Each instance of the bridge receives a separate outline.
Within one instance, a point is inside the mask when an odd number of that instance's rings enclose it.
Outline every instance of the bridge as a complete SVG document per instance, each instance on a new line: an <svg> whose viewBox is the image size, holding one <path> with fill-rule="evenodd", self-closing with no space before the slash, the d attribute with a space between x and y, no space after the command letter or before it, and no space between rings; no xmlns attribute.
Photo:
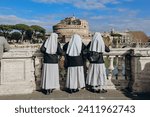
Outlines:
<svg viewBox="0 0 150 117"><path fill-rule="evenodd" d="M105 62L107 69L107 89L115 91L120 90L120 91L126 89L124 88L128 88L131 92L136 93L149 93L150 91L149 84L150 86L150 48L111 48L111 52L109 53L104 53ZM40 90L41 73L43 57L39 50L40 45L24 45L22 46L12 47L12 49L8 52L4 53L3 58L1 62L1 68L0 89L0 95L6 95L27 94L31 94L37 90ZM62 58L59 64L60 64L60 78L61 90L65 89L64 88L66 73L62 66L63 58ZM89 64L87 61L87 65Z"/></svg>

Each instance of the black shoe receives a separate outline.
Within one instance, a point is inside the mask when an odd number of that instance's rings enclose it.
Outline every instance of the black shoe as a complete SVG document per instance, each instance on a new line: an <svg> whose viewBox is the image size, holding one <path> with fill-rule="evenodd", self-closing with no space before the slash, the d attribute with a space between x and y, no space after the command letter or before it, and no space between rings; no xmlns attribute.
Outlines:
<svg viewBox="0 0 150 117"><path fill-rule="evenodd" d="M102 89L102 92L105 93L108 91L106 89Z"/></svg>
<svg viewBox="0 0 150 117"><path fill-rule="evenodd" d="M46 95L50 95L50 90L46 90Z"/></svg>
<svg viewBox="0 0 150 117"><path fill-rule="evenodd" d="M49 92L52 93L54 89L50 89Z"/></svg>
<svg viewBox="0 0 150 117"><path fill-rule="evenodd" d="M73 93L79 92L79 89L73 89Z"/></svg>
<svg viewBox="0 0 150 117"><path fill-rule="evenodd" d="M65 91L71 94L73 93L73 89L68 89Z"/></svg>
<svg viewBox="0 0 150 117"><path fill-rule="evenodd" d="M42 89L41 92L46 95L48 94L48 90Z"/></svg>
<svg viewBox="0 0 150 117"><path fill-rule="evenodd" d="M100 90L100 89L96 92L99 93L106 93L108 91L104 89Z"/></svg>
<svg viewBox="0 0 150 117"><path fill-rule="evenodd" d="M98 92L97 91L96 89L91 89L90 91L94 93Z"/></svg>
<svg viewBox="0 0 150 117"><path fill-rule="evenodd" d="M71 95L73 93L73 89L70 89L69 92Z"/></svg>

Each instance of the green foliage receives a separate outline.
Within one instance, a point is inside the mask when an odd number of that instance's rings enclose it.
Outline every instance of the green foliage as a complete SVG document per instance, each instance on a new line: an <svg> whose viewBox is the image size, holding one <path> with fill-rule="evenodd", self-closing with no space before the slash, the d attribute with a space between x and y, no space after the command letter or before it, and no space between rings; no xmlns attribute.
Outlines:
<svg viewBox="0 0 150 117"><path fill-rule="evenodd" d="M1 23L0 28L0 35L6 37L4 38L12 40L17 40L18 43L19 39L22 44L23 41L30 40L31 42L32 44L32 40L38 40L45 39L45 34L46 30L43 27L36 25L29 26L25 24L8 25L2 25ZM17 30L20 32L13 32L11 35L11 31L14 31L12 30ZM21 39L20 37L21 34Z"/></svg>
<svg viewBox="0 0 150 117"><path fill-rule="evenodd" d="M0 25L0 30L2 31L6 31L4 30L8 31L12 31L13 27L12 25Z"/></svg>
<svg viewBox="0 0 150 117"><path fill-rule="evenodd" d="M105 58L104 59L106 68L109 68L110 64L110 59L111 58L107 57ZM113 63L114 66L118 65L117 64L117 58L115 56Z"/></svg>
<svg viewBox="0 0 150 117"><path fill-rule="evenodd" d="M34 32L44 33L43 34L46 32L44 28L40 26L36 25L31 25L33 26L30 26Z"/></svg>
<svg viewBox="0 0 150 117"><path fill-rule="evenodd" d="M18 32L13 32L11 35L10 39L12 40L16 40L18 42L21 38L21 34Z"/></svg>
<svg viewBox="0 0 150 117"><path fill-rule="evenodd" d="M31 40L32 38L32 34L33 34L32 30L27 30L25 34L25 38L28 40Z"/></svg>
<svg viewBox="0 0 150 117"><path fill-rule="evenodd" d="M32 39L33 37L32 41L33 43L37 43L41 42L41 39L45 39L45 34L46 30L42 27L37 25L33 25L31 26L30 26L33 32Z"/></svg>
<svg viewBox="0 0 150 117"><path fill-rule="evenodd" d="M110 64L110 60L107 56L106 58L104 58L106 68L109 68Z"/></svg>
<svg viewBox="0 0 150 117"><path fill-rule="evenodd" d="M13 25L2 25L1 23L0 27L0 31L5 38L7 39L7 38L12 30L13 30Z"/></svg>
<svg viewBox="0 0 150 117"><path fill-rule="evenodd" d="M28 25L24 24L16 24L14 27L14 29L19 30L22 34L26 31L31 29L30 28Z"/></svg>
<svg viewBox="0 0 150 117"><path fill-rule="evenodd" d="M25 33L27 30L31 30L29 26L25 24L17 24L14 26L14 30L15 29L20 31L22 36L21 40L21 44L23 42Z"/></svg>

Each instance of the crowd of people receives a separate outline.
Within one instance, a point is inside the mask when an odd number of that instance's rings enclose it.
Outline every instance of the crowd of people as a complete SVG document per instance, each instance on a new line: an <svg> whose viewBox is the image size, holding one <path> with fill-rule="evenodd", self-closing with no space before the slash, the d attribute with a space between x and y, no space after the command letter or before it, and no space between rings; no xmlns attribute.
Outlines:
<svg viewBox="0 0 150 117"><path fill-rule="evenodd" d="M61 48L60 44L58 41L58 36L56 33L52 33L48 39L43 43L41 47L41 51L43 54L44 61L43 62L42 74L42 78L41 82L42 92L47 95L48 95L53 92L54 89L58 89L60 88L59 77L59 68L58 64L59 60L58 57L63 55L65 59L64 64L64 68L67 69L67 74L66 83L65 88L66 86L66 91L71 94L79 91L80 89L85 88L90 91L96 93L103 93L107 92L106 87L107 85L106 70L104 62L103 55L104 52L108 52L110 51L108 47L106 46L100 33L96 32L92 37L92 39L87 46L82 42L82 38L77 34L72 35L72 36L69 42L68 42ZM87 74L85 74L85 63L87 59L91 63L88 67Z"/></svg>

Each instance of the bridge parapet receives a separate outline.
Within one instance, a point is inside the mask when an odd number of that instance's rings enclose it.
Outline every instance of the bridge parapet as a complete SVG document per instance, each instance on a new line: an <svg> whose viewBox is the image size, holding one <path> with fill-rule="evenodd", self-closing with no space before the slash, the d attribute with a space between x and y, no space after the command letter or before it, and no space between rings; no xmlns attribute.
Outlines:
<svg viewBox="0 0 150 117"><path fill-rule="evenodd" d="M107 74L107 78L108 84L107 88L110 89L123 89L127 87L131 88L132 91L139 92L150 92L150 87L149 89L150 81L150 48L120 48L114 49L116 48L111 48L111 52L109 53L104 53L105 62L107 70L106 69ZM12 49L8 52L4 53L3 58L1 61L1 69L0 88L0 95L21 94L31 93L35 90L39 90L40 88L41 74L43 57L39 50L39 46L34 48L27 47L25 48L14 48ZM61 88L65 87L64 86L65 81L66 73L62 66L64 59L62 58L60 62L60 80ZM88 63L87 61L87 65L88 67Z"/></svg>

